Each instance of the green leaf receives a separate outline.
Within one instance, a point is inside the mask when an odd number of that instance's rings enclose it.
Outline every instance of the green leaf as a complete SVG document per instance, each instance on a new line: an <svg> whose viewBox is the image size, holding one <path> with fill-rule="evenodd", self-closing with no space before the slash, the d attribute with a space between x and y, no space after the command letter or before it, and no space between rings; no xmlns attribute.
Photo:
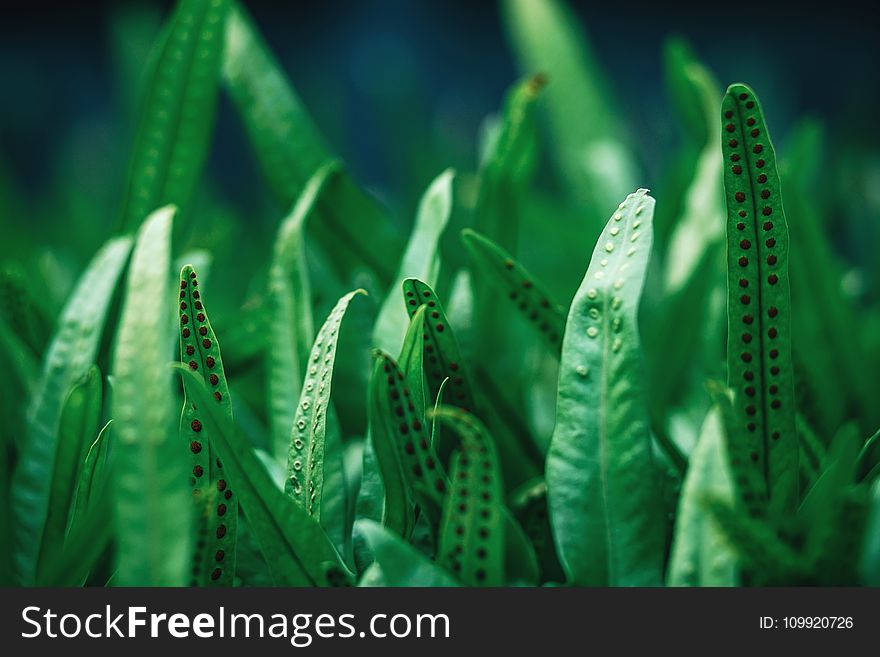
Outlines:
<svg viewBox="0 0 880 657"><path fill-rule="evenodd" d="M24 584L33 583L37 556L46 515L54 454L57 446L57 432L63 401L71 386L95 360L100 343L106 316L117 282L131 250L132 241L128 238L118 238L108 242L95 256L80 278L57 323L58 327L45 356L43 370L28 415L29 430L14 473L11 492L15 534L15 565L19 581Z"/></svg>
<svg viewBox="0 0 880 657"><path fill-rule="evenodd" d="M415 406L405 377L395 360L377 349L374 353L375 362L371 384L371 433L386 489L384 524L405 538L410 536L414 527L408 508L410 495L426 518L432 533L436 535L440 517L440 510L448 484L441 462L428 440L423 411Z"/></svg>
<svg viewBox="0 0 880 657"><path fill-rule="evenodd" d="M191 454L193 497L195 501L196 531L201 540L197 541L193 565L193 579L198 586L232 586L235 574L237 551L238 498L226 480L222 462L217 456L201 419L201 410L191 401L192 393L184 379L185 398L181 414L179 429L180 443L188 445ZM180 360L200 377L212 392L211 404L222 410L229 422L233 421L232 403L218 340L209 319L197 273L188 263L180 270L179 287L179 324Z"/></svg>
<svg viewBox="0 0 880 657"><path fill-rule="evenodd" d="M139 225L145 216L159 206L174 202L185 214L209 150L217 102L218 76L223 43L223 27L228 8L228 0L180 0L155 49L149 67L136 138L132 152L122 211L123 230L130 230Z"/></svg>
<svg viewBox="0 0 880 657"><path fill-rule="evenodd" d="M333 157L292 87L241 5L235 3L226 22L226 44L222 71L224 83L232 98L264 173L276 197L286 206L292 205L316 170ZM360 267L366 266L376 274L383 285L390 285L394 277L397 260L403 249L402 239L382 208L370 197L358 188L343 170L330 181L331 189L319 206L321 221L315 222L314 234L345 280Z"/></svg>
<svg viewBox="0 0 880 657"><path fill-rule="evenodd" d="M425 331L424 325L427 306L422 304L413 313L403 343L400 354L399 363L405 374L414 406L419 412L424 413L426 409L423 336Z"/></svg>
<svg viewBox="0 0 880 657"><path fill-rule="evenodd" d="M454 172L449 168L434 180L421 198L412 232L401 262L396 279L382 305L373 331L373 342L377 347L394 354L400 349L407 327L407 313L400 307L398 289L407 277L415 277L426 281L431 285L435 284L440 267L439 240L449 221L453 205L453 190Z"/></svg>
<svg viewBox="0 0 880 657"><path fill-rule="evenodd" d="M716 407L711 410L704 421L698 442L691 455L676 514L674 536L667 574L667 585L672 586L737 586L736 559L705 506L704 500L710 496L727 503L734 502L734 490L725 452L724 429L720 410Z"/></svg>
<svg viewBox="0 0 880 657"><path fill-rule="evenodd" d="M472 230L466 229L462 232L462 239L471 256L483 273L487 274L494 285L504 291L504 295L515 308L519 310L535 329L553 354L558 354L565 325L565 310L559 305L552 301L548 292L528 271L507 252L489 239Z"/></svg>
<svg viewBox="0 0 880 657"><path fill-rule="evenodd" d="M480 171L474 210L474 224L477 229L508 248L515 248L518 236L517 215L519 208L518 199L538 160L535 110L536 102L546 83L545 75L537 74L517 83L507 92L497 136L491 143L484 158Z"/></svg>
<svg viewBox="0 0 880 657"><path fill-rule="evenodd" d="M78 474L70 533L74 531L79 523L84 521L86 514L94 508L97 502L102 496L107 484L107 475L106 468L110 428L113 422L109 420L102 428L88 449Z"/></svg>
<svg viewBox="0 0 880 657"><path fill-rule="evenodd" d="M728 87L722 103L724 178L727 205L728 289L728 384L735 392L736 432L743 435L738 441L748 445L748 456L763 473L768 488L770 513L779 517L792 514L798 499L798 456L791 348L791 318L788 271L789 243L774 150L759 103L753 91L740 83Z"/></svg>
<svg viewBox="0 0 880 657"><path fill-rule="evenodd" d="M860 560L860 568L863 584L869 586L880 586L880 481L876 481L872 486L871 499L871 506L867 523L863 538L864 544L861 551Z"/></svg>
<svg viewBox="0 0 880 657"><path fill-rule="evenodd" d="M167 331L171 316L169 293L171 289L170 260L172 221L176 210L170 205L155 211L145 221L138 234L129 271L113 361L113 413L117 440L114 445L113 479L119 568L116 584L120 586L179 586L187 584L192 527L191 500L186 477L186 446L177 440L177 432L173 430L174 414L171 375L167 367L170 357Z"/></svg>
<svg viewBox="0 0 880 657"><path fill-rule="evenodd" d="M619 141L621 134L618 116L605 77L575 16L561 0L506 0L501 5L508 34L521 68L527 74L544 73L549 81L545 93L550 136L548 142L555 165L573 194L592 210L586 227L597 234L601 228L601 218L634 184L636 166L626 147Z"/></svg>
<svg viewBox="0 0 880 657"><path fill-rule="evenodd" d="M471 415L451 407L440 407L434 414L434 419L450 427L460 437L460 448L453 456L451 470L451 489L444 502L438 549L438 560L448 569L456 574L463 584L470 586L502 586L505 582L505 525L503 517L504 486L495 445L482 423Z"/></svg>
<svg viewBox="0 0 880 657"><path fill-rule="evenodd" d="M659 482L652 457L637 322L637 314L651 247L654 200L640 189L619 205L599 239L586 275L571 304L562 349L555 429L548 454L546 474L551 520L562 564L572 585L660 585L665 533Z"/></svg>
<svg viewBox="0 0 880 657"><path fill-rule="evenodd" d="M424 587L455 587L459 585L454 578L410 545L400 539L398 535L372 520L362 519L356 522L356 530L365 538L382 572L382 585L393 587L419 586ZM361 585L365 585L371 580L362 580Z"/></svg>
<svg viewBox="0 0 880 657"><path fill-rule="evenodd" d="M218 405L212 402L212 395L199 375L187 368L176 366L185 381L189 379L187 389L197 407L205 409L202 423L224 466L224 471L232 489L236 491L242 508L271 573L275 586L310 586L345 585L352 576L324 531L318 523L278 488L247 442L236 432L228 417Z"/></svg>
<svg viewBox="0 0 880 657"><path fill-rule="evenodd" d="M61 414L51 480L46 520L43 530L36 571L39 580L48 560L60 551L65 541L79 473L84 460L86 449L98 428L103 401L102 380L100 371L94 364L72 387L65 400Z"/></svg>
<svg viewBox="0 0 880 657"><path fill-rule="evenodd" d="M314 337L314 327L312 315L312 299L305 248L305 225L315 212L318 199L325 189L328 179L338 171L335 164L322 167L309 179L290 213L282 222L275 239L272 262L269 272L269 292L270 314L273 319L268 325L270 334L267 353L268 385L273 449L277 458L286 458L303 377L306 373L308 359Z"/></svg>
<svg viewBox="0 0 880 657"><path fill-rule="evenodd" d="M341 323L351 301L357 294L365 294L364 290L355 290L344 295L337 303L318 333L307 362L308 370L306 374L289 439L285 491L297 504L317 520L321 520L321 503L324 487L325 438L327 430L327 416L330 411L330 399L333 370Z"/></svg>

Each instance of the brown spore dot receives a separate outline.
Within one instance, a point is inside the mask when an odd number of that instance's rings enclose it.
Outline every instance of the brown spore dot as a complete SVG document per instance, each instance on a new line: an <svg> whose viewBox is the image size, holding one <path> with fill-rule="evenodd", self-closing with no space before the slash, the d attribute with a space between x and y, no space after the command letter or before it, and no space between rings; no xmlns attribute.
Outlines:
<svg viewBox="0 0 880 657"><path fill-rule="evenodd" d="M212 368L215 366L216 362L214 358L210 356L208 356L205 361L206 364L208 368Z"/></svg>
<svg viewBox="0 0 880 657"><path fill-rule="evenodd" d="M755 388L752 386L746 386L745 391L746 395L750 397L754 397L756 392Z"/></svg>
<svg viewBox="0 0 880 657"><path fill-rule="evenodd" d="M189 322L189 318L188 315L184 314L185 315L181 315L180 320L181 324L186 324Z"/></svg>
<svg viewBox="0 0 880 657"><path fill-rule="evenodd" d="M730 110L726 110L724 114L724 117L729 119L732 118L733 114L734 113Z"/></svg>
<svg viewBox="0 0 880 657"><path fill-rule="evenodd" d="M196 465L193 469L193 474L196 478L200 478L203 474L204 473L203 469L200 465Z"/></svg>
<svg viewBox="0 0 880 657"><path fill-rule="evenodd" d="M777 257L774 255L769 255L767 259L767 264L772 266L776 264L777 262Z"/></svg>
<svg viewBox="0 0 880 657"><path fill-rule="evenodd" d="M415 447L413 443L411 442L407 442L404 447L405 451L407 454L412 455L415 453Z"/></svg>
<svg viewBox="0 0 880 657"><path fill-rule="evenodd" d="M739 202L744 202L746 197L744 193L742 192L736 192L735 195L735 199Z"/></svg>
<svg viewBox="0 0 880 657"><path fill-rule="evenodd" d="M434 301L428 301L427 305L430 307L435 307L435 305L436 305Z"/></svg>
<svg viewBox="0 0 880 657"><path fill-rule="evenodd" d="M200 322L204 322L205 320L205 315L201 312L197 314L197 320Z"/></svg>
<svg viewBox="0 0 880 657"><path fill-rule="evenodd" d="M774 395L778 393L778 386L774 384L769 387L769 390L770 394L774 394Z"/></svg>
<svg viewBox="0 0 880 657"><path fill-rule="evenodd" d="M203 306L201 302L199 301L195 301L194 306L197 310L202 310Z"/></svg>
<svg viewBox="0 0 880 657"><path fill-rule="evenodd" d="M752 324L754 320L753 316L749 314L743 316L743 322L748 325Z"/></svg>
<svg viewBox="0 0 880 657"><path fill-rule="evenodd" d="M776 431L775 431L771 434L771 438L774 440L778 440L780 437L780 432Z"/></svg>
<svg viewBox="0 0 880 657"><path fill-rule="evenodd" d="M408 434L409 430L409 428L407 424L402 422L399 426L399 432L404 435Z"/></svg>
<svg viewBox="0 0 880 657"><path fill-rule="evenodd" d="M181 302L180 305L180 310L185 310L187 309L187 305L186 302Z"/></svg>
<svg viewBox="0 0 880 657"><path fill-rule="evenodd" d="M200 335L203 336L207 335L207 327L203 326L200 326L198 330Z"/></svg>
<svg viewBox="0 0 880 657"><path fill-rule="evenodd" d="M753 147L753 153L757 154L762 152L763 148L762 144L755 144Z"/></svg>
<svg viewBox="0 0 880 657"><path fill-rule="evenodd" d="M489 532L487 528L484 527L479 529L478 533L480 537L484 539L488 538Z"/></svg>
<svg viewBox="0 0 880 657"><path fill-rule="evenodd" d="M772 366L770 369L770 373L775 376L779 374L780 370L778 366Z"/></svg>
<svg viewBox="0 0 880 657"><path fill-rule="evenodd" d="M770 358L775 360L778 356L778 350L774 349L771 349L769 353Z"/></svg>
<svg viewBox="0 0 880 657"><path fill-rule="evenodd" d="M220 392L214 392L213 395L214 397L218 402L222 400L222 396Z"/></svg>
<svg viewBox="0 0 880 657"><path fill-rule="evenodd" d="M745 250L750 248L751 244L749 240L745 239L742 239L740 243L740 247Z"/></svg>
<svg viewBox="0 0 880 657"><path fill-rule="evenodd" d="M195 348L191 345L187 345L185 349L185 353L190 356L194 354Z"/></svg>
<svg viewBox="0 0 880 657"><path fill-rule="evenodd" d="M768 316L772 318L776 317L778 314L778 310L775 306L771 306L768 310Z"/></svg>
<svg viewBox="0 0 880 657"><path fill-rule="evenodd" d="M758 462L759 458L759 457L758 453L754 451L750 453L750 457L753 462Z"/></svg>
<svg viewBox="0 0 880 657"><path fill-rule="evenodd" d="M768 331L768 336L772 339L777 337L778 333L776 328L770 328Z"/></svg>
<svg viewBox="0 0 880 657"><path fill-rule="evenodd" d="M219 579L222 574L222 570L220 568L216 568L212 571L211 575L211 579L215 581Z"/></svg>
<svg viewBox="0 0 880 657"><path fill-rule="evenodd" d="M221 524L217 527L216 532L216 536L219 540L219 538L223 538L226 534L227 530L225 524Z"/></svg>
<svg viewBox="0 0 880 657"><path fill-rule="evenodd" d="M432 457L428 457L425 462L426 467L431 470L435 469L436 465L435 461Z"/></svg>
<svg viewBox="0 0 880 657"><path fill-rule="evenodd" d="M779 409L781 406L781 401L778 399L773 399L771 403L771 408L775 409Z"/></svg>
<svg viewBox="0 0 880 657"><path fill-rule="evenodd" d="M202 344L203 348L207 349L211 348L212 344L210 340L206 338L207 339L203 339Z"/></svg>
<svg viewBox="0 0 880 657"><path fill-rule="evenodd" d="M219 381L219 377L215 374L211 374L209 377L209 382L210 380L211 385L217 385Z"/></svg>
<svg viewBox="0 0 880 657"><path fill-rule="evenodd" d="M762 209L762 213L764 216L768 216L772 214L772 208L768 206L767 206Z"/></svg>
<svg viewBox="0 0 880 657"><path fill-rule="evenodd" d="M740 175L742 172L742 168L739 164L732 166L732 170L735 175Z"/></svg>
<svg viewBox="0 0 880 657"><path fill-rule="evenodd" d="M733 153L731 156L731 161L736 162L737 162L741 159L739 154L737 153Z"/></svg>
<svg viewBox="0 0 880 657"><path fill-rule="evenodd" d="M199 299L200 297L200 293L198 290L194 290L192 293L193 298L195 299Z"/></svg>
<svg viewBox="0 0 880 657"><path fill-rule="evenodd" d="M754 378L754 373L751 371L748 371L744 372L744 379L747 381L752 381Z"/></svg>
<svg viewBox="0 0 880 657"><path fill-rule="evenodd" d="M734 148L738 146L738 141L735 139L730 139L728 143L728 145L732 148Z"/></svg>
<svg viewBox="0 0 880 657"><path fill-rule="evenodd" d="M741 93L739 96L739 100L743 101L747 100L748 96L748 94L746 93Z"/></svg>
<svg viewBox="0 0 880 657"><path fill-rule="evenodd" d="M769 284L771 285L775 285L778 281L779 280L777 275L775 274L771 274L767 279Z"/></svg>
<svg viewBox="0 0 880 657"><path fill-rule="evenodd" d="M181 289L185 289L187 286L187 282L185 281L181 281L180 283L180 287Z"/></svg>
<svg viewBox="0 0 880 657"><path fill-rule="evenodd" d="M726 126L726 131L730 133L734 132L735 128L734 124L730 123L729 122Z"/></svg>
<svg viewBox="0 0 880 657"><path fill-rule="evenodd" d="M741 256L738 261L739 265L742 267L746 267L748 264L748 258L744 256Z"/></svg>
<svg viewBox="0 0 880 657"><path fill-rule="evenodd" d="M776 240L773 238L769 238L765 243L768 248L774 248L776 244Z"/></svg>
<svg viewBox="0 0 880 657"><path fill-rule="evenodd" d="M194 361L190 361L188 364L189 368L193 370L197 370L198 368L198 366L196 362Z"/></svg>
<svg viewBox="0 0 880 657"><path fill-rule="evenodd" d="M755 123L755 119L753 117L749 117L746 122L748 126L752 127Z"/></svg>
<svg viewBox="0 0 880 657"><path fill-rule="evenodd" d="M752 340L752 335L748 333L743 333L741 337L743 342L749 344Z"/></svg>
<svg viewBox="0 0 880 657"><path fill-rule="evenodd" d="M423 292L423 296L426 297L430 297L430 292L426 290L424 291Z"/></svg>
<svg viewBox="0 0 880 657"><path fill-rule="evenodd" d="M770 194L770 190L765 189L760 193L761 198L765 200L769 198Z"/></svg>
<svg viewBox="0 0 880 657"><path fill-rule="evenodd" d="M414 419L412 423L412 426L413 430L417 431L421 430L422 426L419 420L418 419Z"/></svg>
<svg viewBox="0 0 880 657"><path fill-rule="evenodd" d="M190 445L190 450L191 448L192 453L197 454L201 452L202 450L202 446L200 442L196 441L192 441Z"/></svg>
<svg viewBox="0 0 880 657"><path fill-rule="evenodd" d="M416 306L417 305L417 301L414 299L410 299L408 302L408 304L412 306Z"/></svg>
<svg viewBox="0 0 880 657"><path fill-rule="evenodd" d="M223 550L217 550L215 554L215 561L219 562L223 561L223 560L225 556L225 551Z"/></svg>
<svg viewBox="0 0 880 657"><path fill-rule="evenodd" d="M217 510L216 512L218 516L223 516L225 515L227 510L227 506L226 505L221 503L217 506Z"/></svg>
<svg viewBox="0 0 880 657"><path fill-rule="evenodd" d="M438 492L444 492L446 487L445 488L445 483L441 480L437 480L435 483L435 487Z"/></svg>
<svg viewBox="0 0 880 657"><path fill-rule="evenodd" d="M746 108L751 109L754 107L755 102L750 100L745 104Z"/></svg>
<svg viewBox="0 0 880 657"><path fill-rule="evenodd" d="M754 416L756 413L756 408L754 405L750 405L746 407L746 413L750 416Z"/></svg>
<svg viewBox="0 0 880 657"><path fill-rule="evenodd" d="M748 286L748 282L747 279L740 279L739 282L740 287L746 288Z"/></svg>
<svg viewBox="0 0 880 657"><path fill-rule="evenodd" d="M740 298L741 303L744 305L748 305L750 302L750 297L747 295L742 295Z"/></svg>
<svg viewBox="0 0 880 657"><path fill-rule="evenodd" d="M199 432L202 430L202 426L201 422L197 419L194 419L191 423L191 427L194 432Z"/></svg>
<svg viewBox="0 0 880 657"><path fill-rule="evenodd" d="M747 214L745 210L740 210L738 213L739 216L744 218L745 216L746 218Z"/></svg>
<svg viewBox="0 0 880 657"><path fill-rule="evenodd" d="M193 287L197 287L198 285L198 281L194 279L193 278L192 283Z"/></svg>
<svg viewBox="0 0 880 657"><path fill-rule="evenodd" d="M743 362L747 362L745 363L751 362L752 358L751 354L747 353L749 352L745 352L741 354L741 358Z"/></svg>
<svg viewBox="0 0 880 657"><path fill-rule="evenodd" d="M745 224L742 222L738 222L736 226L738 230L742 231L743 230L745 229Z"/></svg>
<svg viewBox="0 0 880 657"><path fill-rule="evenodd" d="M439 318L439 313L436 311L432 311L431 315L433 319L434 318Z"/></svg>
<svg viewBox="0 0 880 657"><path fill-rule="evenodd" d="M772 229L773 227L773 223L769 221L763 223L763 230L768 231Z"/></svg>
<svg viewBox="0 0 880 657"><path fill-rule="evenodd" d="M182 335L184 338L188 338L190 335L191 334L189 329L188 328L184 328L182 331Z"/></svg>
<svg viewBox="0 0 880 657"><path fill-rule="evenodd" d="M754 128L750 133L753 138L757 137L760 133L758 128ZM763 164L761 164L757 166L763 166Z"/></svg>
<svg viewBox="0 0 880 657"><path fill-rule="evenodd" d="M757 181L762 184L767 182L767 175L762 173L757 177Z"/></svg>
<svg viewBox="0 0 880 657"><path fill-rule="evenodd" d="M413 297L414 295L413 291L407 291L406 294L407 297Z"/></svg>
<svg viewBox="0 0 880 657"><path fill-rule="evenodd" d="M747 424L747 429L749 432L753 432L756 430L756 426L754 423L751 423Z"/></svg>
<svg viewBox="0 0 880 657"><path fill-rule="evenodd" d="M442 323L438 323L435 328L439 332L443 332L444 328L444 326Z"/></svg>
<svg viewBox="0 0 880 657"><path fill-rule="evenodd" d="M226 488L227 484L225 480L221 479L217 481L217 487L218 491L223 492Z"/></svg>

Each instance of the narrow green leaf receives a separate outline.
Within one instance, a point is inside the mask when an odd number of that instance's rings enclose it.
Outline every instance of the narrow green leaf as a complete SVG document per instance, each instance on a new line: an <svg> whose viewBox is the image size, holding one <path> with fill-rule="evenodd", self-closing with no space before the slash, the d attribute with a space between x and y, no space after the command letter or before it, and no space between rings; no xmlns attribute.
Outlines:
<svg viewBox="0 0 880 657"><path fill-rule="evenodd" d="M177 432L173 430L174 414L167 336L171 310L168 294L172 288L170 267L171 233L175 207L169 206L155 211L145 221L138 234L129 271L113 361L113 415L118 439L114 446L113 478L119 569L116 584L120 586L178 586L187 584L192 525L191 500L186 477L186 447L177 440Z"/></svg>
<svg viewBox="0 0 880 657"><path fill-rule="evenodd" d="M736 432L741 433L755 467L762 469L767 485L771 513L781 516L792 513L798 500L798 456L791 348L791 319L788 270L789 240L774 151L759 102L753 91L741 83L728 87L722 103L722 131L724 163L724 180L728 213L727 228L728 265L728 367L729 385L735 392Z"/></svg>
<svg viewBox="0 0 880 657"><path fill-rule="evenodd" d="M314 215L318 198L322 193L328 180L337 169L335 164L322 167L309 179L290 213L282 222L275 239L272 263L269 272L269 302L272 321L268 323L270 334L267 353L268 385L273 449L277 458L286 458L295 414L314 334L311 288L305 252L305 230L307 222Z"/></svg>
<svg viewBox="0 0 880 657"><path fill-rule="evenodd" d="M400 354L399 363L405 374L413 403L418 412L424 413L426 409L426 397L425 388L423 335L425 331L424 325L427 306L422 304L413 313L403 343Z"/></svg>
<svg viewBox="0 0 880 657"><path fill-rule="evenodd" d="M174 203L185 213L196 186L197 180L208 154L216 109L220 61L223 48L223 26L229 6L227 0L180 0L156 47L149 68L137 134L132 153L122 212L123 230L130 230L137 226L149 212L162 205Z"/></svg>
<svg viewBox="0 0 880 657"><path fill-rule="evenodd" d="M231 586L234 580L237 551L238 498L226 480L222 465L202 424L200 409L189 399L192 395L184 379L185 399L180 419L179 432L181 442L187 445L191 454L193 496L198 536L202 537L194 552L193 579L197 585ZM221 409L231 423L233 419L232 404L219 344L208 315L197 274L192 265L186 264L180 271L179 292L180 360L199 376L212 392L212 404Z"/></svg>
<svg viewBox="0 0 880 657"><path fill-rule="evenodd" d="M453 456L451 470L452 487L444 502L438 549L438 560L448 569L456 574L463 584L470 586L502 586L505 582L505 523L503 517L504 486L494 442L478 419L455 408L442 407L434 413L434 419L450 427L460 438L460 448Z"/></svg>
<svg viewBox="0 0 880 657"><path fill-rule="evenodd" d="M222 72L225 85L240 116L264 173L276 197L287 207L298 198L310 177L321 165L332 159L332 155L274 57L239 3L234 3L226 23L226 43ZM364 265L374 271L383 285L391 285L397 260L403 249L402 239L378 203L358 188L347 174L342 171L331 180L331 190L320 204L321 221L315 222L314 231L319 242L345 278Z"/></svg>
<svg viewBox="0 0 880 657"><path fill-rule="evenodd" d="M381 571L383 586L398 587L418 586L423 587L455 587L459 585L454 578L410 545L400 539L398 535L372 520L363 519L356 522L356 530L365 537ZM371 585L371 578L361 579L360 586Z"/></svg>
<svg viewBox="0 0 880 657"><path fill-rule="evenodd" d="M659 482L652 457L637 322L637 314L651 247L654 200L642 189L626 197L611 217L596 246L586 275L571 304L562 349L555 428L548 455L546 473L551 519L561 561L570 582L579 585L660 585L665 533Z"/></svg>
<svg viewBox="0 0 880 657"><path fill-rule="evenodd" d="M409 493L427 518L432 531L436 534L443 499L448 486L448 481L439 459L428 441L423 412L415 407L405 376L395 361L389 356L378 350L374 354L375 361L371 386L371 431L386 490L386 499L384 524L405 538L411 535L412 527L406 501Z"/></svg>
<svg viewBox="0 0 880 657"><path fill-rule="evenodd" d="M373 331L373 342L377 347L394 354L400 349L407 327L407 313L400 308L398 289L407 277L415 277L435 285L440 266L439 241L449 221L453 205L453 190L454 172L449 168L434 180L421 198L412 232L401 262L396 279L382 305Z"/></svg>
<svg viewBox="0 0 880 657"><path fill-rule="evenodd" d="M297 504L317 520L321 520L321 503L324 487L325 438L327 429L327 416L330 411L330 399L333 370L341 323L351 301L357 294L365 294L364 290L355 290L344 295L337 303L318 333L307 362L308 370L306 374L289 439L285 491Z"/></svg>
<svg viewBox="0 0 880 657"><path fill-rule="evenodd" d="M432 398L436 398L441 384L446 378L450 379L452 387L449 394L449 404L470 411L474 411L474 399L468 375L465 369L456 340L437 295L429 285L419 279L409 278L403 282L402 288L407 309L412 315L421 304L427 306L425 317L424 349L427 363L425 370L428 387L428 393Z"/></svg>
<svg viewBox="0 0 880 657"><path fill-rule="evenodd" d="M87 512L94 508L97 500L101 498L107 483L106 467L110 427L114 421L109 420L102 428L94 441L89 447L79 472L73 509L73 516L71 522L71 533L85 517Z"/></svg>
<svg viewBox="0 0 880 657"><path fill-rule="evenodd" d="M546 83L546 77L539 73L517 83L507 92L496 138L492 140L481 165L474 211L474 226L480 231L510 249L515 248L518 236L517 215L519 209L518 198L535 167L538 153L537 144L535 108L537 100Z"/></svg>
<svg viewBox="0 0 880 657"><path fill-rule="evenodd" d="M550 134L548 142L555 164L572 193L592 209L589 227L598 233L601 228L601 218L629 190L633 188L636 168L631 156L619 139L621 134L617 112L605 77L575 16L562 0L507 0L501 4L508 33L521 68L527 74L544 73L549 81L545 92Z"/></svg>
<svg viewBox="0 0 880 657"><path fill-rule="evenodd" d="M880 481L876 481L872 486L871 501L871 506L865 531L863 537L864 543L861 550L860 559L860 570L863 584L869 586L880 587Z"/></svg>
<svg viewBox="0 0 880 657"><path fill-rule="evenodd" d="M505 292L504 296L520 311L540 335L552 353L558 355L565 326L565 311L561 306L552 301L550 296L542 285L519 263L507 252L489 239L472 230L466 229L462 232L462 239L471 256L480 268L491 277L492 283Z"/></svg>
<svg viewBox="0 0 880 657"><path fill-rule="evenodd" d="M49 494L48 509L42 536L36 571L39 580L48 560L60 551L64 544L71 512L79 472L83 463L86 448L97 430L103 403L102 378L99 368L93 365L72 387L65 400L61 414Z"/></svg>
<svg viewBox="0 0 880 657"><path fill-rule="evenodd" d="M724 428L720 412L716 407L711 410L704 421L696 447L690 455L688 469L683 486L675 518L675 529L667 576L667 585L672 586L735 586L739 583L736 568L736 555L732 553L714 521L705 507L704 501L708 495L727 503L734 503L733 485L725 453Z"/></svg>
<svg viewBox="0 0 880 657"><path fill-rule="evenodd" d="M212 394L198 374L183 366L176 365L183 379L188 380L187 389L197 408L202 409L202 423L223 465L225 475L232 489L236 491L243 510L271 573L274 584L278 586L308 586L345 585L352 576L320 525L292 500L280 490L247 442L236 432L227 415L213 400Z"/></svg>
<svg viewBox="0 0 880 657"><path fill-rule="evenodd" d="M109 242L98 252L82 275L61 314L55 336L51 342L45 358L42 374L28 414L29 431L15 470L11 489L15 537L15 562L17 575L22 583L28 584L34 581L36 560L46 515L53 458L57 443L57 430L63 401L72 384L95 360L100 343L107 311L120 275L129 255L132 242L130 238L117 238Z"/></svg>

